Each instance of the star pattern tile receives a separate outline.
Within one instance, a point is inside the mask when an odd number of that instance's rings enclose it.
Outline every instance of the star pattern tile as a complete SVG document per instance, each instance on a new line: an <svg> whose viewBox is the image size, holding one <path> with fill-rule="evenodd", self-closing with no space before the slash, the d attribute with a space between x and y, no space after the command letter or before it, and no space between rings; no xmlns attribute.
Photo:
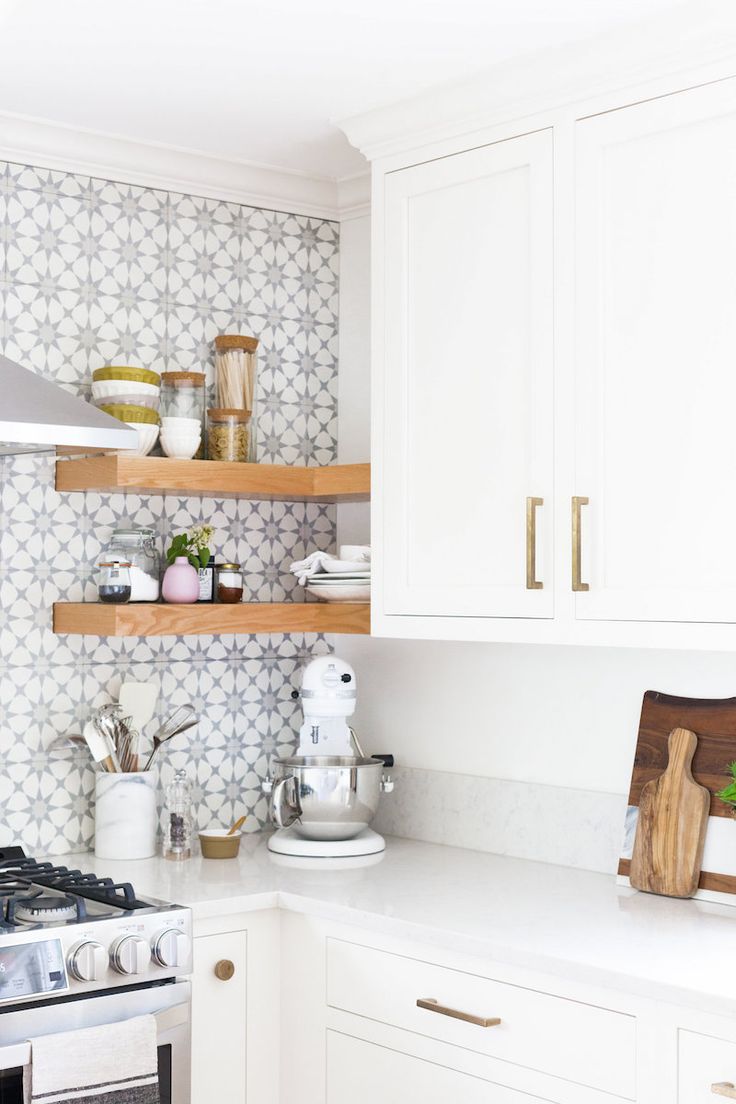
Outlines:
<svg viewBox="0 0 736 1104"><path fill-rule="evenodd" d="M111 638L56 636L50 630L50 607L56 600L93 600L95 565L116 526L153 526L162 551L169 533L203 521L213 526L216 555L243 563L247 597L259 601L302 600L303 594L286 566L314 549L335 546L335 507L321 504L113 494L58 494L54 488L54 464L48 457L0 458L0 813L0 845L19 841L32 851L58 854L94 845L94 775L86 755L67 740L80 732L91 708L115 698L123 676L159 685L158 721L179 704L191 700L202 717L199 727L162 748L157 766L162 786L183 766L193 780L198 826L225 825L247 812L246 830L257 831L266 824L267 804L260 788L272 758L294 751L301 715L290 693L301 664L330 648L322 636ZM262 462L324 464L336 460L338 256L338 228L329 222L0 161L0 352L76 393L87 396L91 371L106 363L136 363L159 370L203 370L212 384L212 340L217 333L244 332L259 335L258 446Z"/></svg>

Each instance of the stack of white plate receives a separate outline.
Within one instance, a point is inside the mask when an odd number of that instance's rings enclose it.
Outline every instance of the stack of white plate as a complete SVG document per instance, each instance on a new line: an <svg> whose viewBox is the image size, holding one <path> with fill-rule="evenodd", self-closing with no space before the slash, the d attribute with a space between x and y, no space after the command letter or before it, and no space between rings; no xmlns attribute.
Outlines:
<svg viewBox="0 0 736 1104"><path fill-rule="evenodd" d="M370 564L340 560L325 561L324 571L310 577L306 586L307 592L318 599L328 602L361 603L370 601Z"/></svg>

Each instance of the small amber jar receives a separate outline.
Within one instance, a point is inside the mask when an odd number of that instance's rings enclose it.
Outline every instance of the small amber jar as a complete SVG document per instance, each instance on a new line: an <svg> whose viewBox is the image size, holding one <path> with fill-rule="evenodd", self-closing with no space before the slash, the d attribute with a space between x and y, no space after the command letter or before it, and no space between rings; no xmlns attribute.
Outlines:
<svg viewBox="0 0 736 1104"><path fill-rule="evenodd" d="M232 563L220 563L217 569L217 600L222 603L232 604L242 602L244 589L242 569L240 564Z"/></svg>

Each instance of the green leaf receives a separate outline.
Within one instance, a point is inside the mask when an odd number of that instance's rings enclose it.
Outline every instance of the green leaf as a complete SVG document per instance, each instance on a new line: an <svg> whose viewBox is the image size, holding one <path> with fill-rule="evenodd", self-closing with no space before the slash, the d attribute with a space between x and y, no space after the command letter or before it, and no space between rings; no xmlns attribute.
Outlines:
<svg viewBox="0 0 736 1104"><path fill-rule="evenodd" d="M193 553L189 553L187 557L190 563L195 569L199 570L200 566L199 560Z"/></svg>
<svg viewBox="0 0 736 1104"><path fill-rule="evenodd" d="M211 558L211 554L209 549L205 547L199 549L199 559L201 567L205 568L209 562Z"/></svg>

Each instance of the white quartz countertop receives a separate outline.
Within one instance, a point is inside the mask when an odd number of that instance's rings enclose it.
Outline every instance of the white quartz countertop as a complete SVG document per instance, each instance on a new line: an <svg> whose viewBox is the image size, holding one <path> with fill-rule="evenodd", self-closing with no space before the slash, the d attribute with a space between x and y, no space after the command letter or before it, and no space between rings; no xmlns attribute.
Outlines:
<svg viewBox="0 0 736 1104"><path fill-rule="evenodd" d="M613 876L392 837L379 864L351 869L306 869L277 865L266 848L266 836L244 836L238 860L214 861L196 857L178 864L159 858L130 862L100 861L90 854L64 856L63 863L134 883L136 892L192 907L195 920L276 907L317 916L561 976L725 1013L736 1012L732 965L736 944L736 908L699 901L661 898L617 886Z"/></svg>

